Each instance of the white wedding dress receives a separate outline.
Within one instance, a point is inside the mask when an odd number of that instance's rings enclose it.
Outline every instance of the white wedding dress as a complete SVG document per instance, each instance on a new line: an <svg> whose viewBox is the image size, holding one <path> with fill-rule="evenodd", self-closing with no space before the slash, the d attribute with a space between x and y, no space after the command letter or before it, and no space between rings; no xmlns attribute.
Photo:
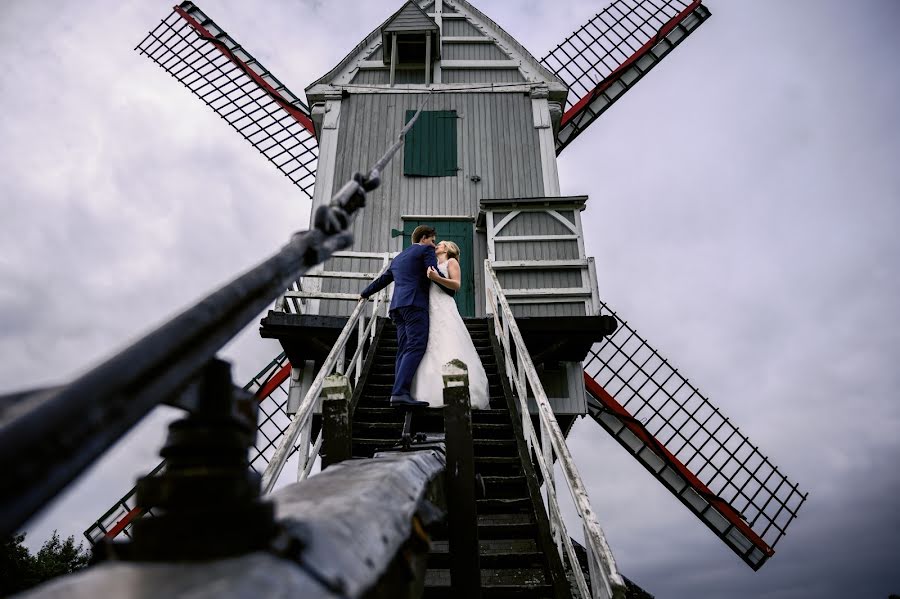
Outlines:
<svg viewBox="0 0 900 599"><path fill-rule="evenodd" d="M459 313L454 298L440 289L437 284L431 284L429 294L429 335L425 353L412 381L412 397L417 400L428 402L429 407L443 407L443 393L442 366L457 357L468 366L470 397L470 404L473 409L487 409L489 405L488 384L486 373L463 320ZM446 261L437 264L442 272L446 273Z"/></svg>

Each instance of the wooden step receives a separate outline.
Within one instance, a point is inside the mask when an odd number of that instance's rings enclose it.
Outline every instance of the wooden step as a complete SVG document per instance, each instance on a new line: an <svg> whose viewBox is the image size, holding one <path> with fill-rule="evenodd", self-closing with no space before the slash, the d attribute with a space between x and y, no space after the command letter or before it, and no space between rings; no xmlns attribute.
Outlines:
<svg viewBox="0 0 900 599"><path fill-rule="evenodd" d="M549 585L543 568L509 568L497 569L481 568L482 596L486 599L531 598L552 597L552 587ZM429 599L434 598L455 597L451 594L449 569L441 569L433 568L426 572L424 597Z"/></svg>
<svg viewBox="0 0 900 599"><path fill-rule="evenodd" d="M375 406L360 403L354 412L353 419L368 422L402 422L404 416L402 410L385 406ZM485 423L504 424L510 424L510 415L504 404L504 409L488 409L482 410L478 409L472 410L472 418L473 424ZM441 419L443 418L441 410L426 410L422 413ZM415 415L414 422L420 417ZM499 400L505 402L502 396Z"/></svg>
<svg viewBox="0 0 900 599"><path fill-rule="evenodd" d="M534 514L529 512L527 513L485 514L477 514L477 520L480 540L525 539L536 539L536 532ZM447 535L446 529L439 526L432 531L432 540L447 540Z"/></svg>
<svg viewBox="0 0 900 599"><path fill-rule="evenodd" d="M482 569L541 567L543 563L543 554L537 550L536 541L532 538L525 539L479 540L479 547L480 565ZM428 567L440 569L450 567L450 560L449 541L445 540L432 541L428 559Z"/></svg>
<svg viewBox="0 0 900 599"><path fill-rule="evenodd" d="M486 498L510 498L527 496L528 489L525 477L520 475L484 475L482 477L485 487Z"/></svg>
<svg viewBox="0 0 900 599"><path fill-rule="evenodd" d="M387 435L397 437L402 430L403 423L400 417L388 422L367 422L354 419L353 424L353 435L363 437L381 437ZM477 439L511 439L513 434L511 424L486 424L472 423L473 436ZM415 432L444 432L444 424L442 415L433 417L430 411L424 416L415 416L413 422L413 427Z"/></svg>
<svg viewBox="0 0 900 599"><path fill-rule="evenodd" d="M511 514L478 514L478 529L479 539L485 540L492 539L535 539L537 532L533 513L513 513Z"/></svg>
<svg viewBox="0 0 900 599"><path fill-rule="evenodd" d="M497 514L520 513L530 513L533 508L530 497L515 497L511 498L499 498L477 499L477 514Z"/></svg>
<svg viewBox="0 0 900 599"><path fill-rule="evenodd" d="M483 456L475 455L475 471L483 476L489 476L493 475L504 476L514 475L521 472L521 464L518 456Z"/></svg>
<svg viewBox="0 0 900 599"><path fill-rule="evenodd" d="M474 442L476 456L508 456L517 455L517 449L515 440L511 439L475 439ZM353 453L356 454L358 449L364 452L368 452L390 448L399 441L399 437L379 437L365 438L353 437Z"/></svg>

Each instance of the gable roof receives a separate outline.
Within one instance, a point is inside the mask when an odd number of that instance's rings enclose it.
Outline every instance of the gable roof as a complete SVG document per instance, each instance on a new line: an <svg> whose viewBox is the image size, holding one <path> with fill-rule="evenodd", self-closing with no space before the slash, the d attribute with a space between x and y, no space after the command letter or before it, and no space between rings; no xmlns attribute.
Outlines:
<svg viewBox="0 0 900 599"><path fill-rule="evenodd" d="M436 59L440 57L440 30L436 22L413 1L410 0L380 27L382 34L382 56L384 64L389 64L391 55L390 42L391 34L403 35L427 33L431 33L432 56Z"/></svg>
<svg viewBox="0 0 900 599"><path fill-rule="evenodd" d="M386 34L385 28L405 21L400 15L407 15L409 19L424 24L423 17L430 23L434 30L439 29L433 19L413 0L409 0L357 45L333 68L324 75L306 87L307 92L318 85L329 85L352 63L359 60L385 58L388 53L383 51L380 56L376 56L379 40L384 49ZM568 88L562 80L544 66L514 38L495 22L485 15L466 0L451 0L442 3L444 7L452 7L456 17L460 15L478 21L490 29L496 41L505 45L521 59L520 63L527 63L529 69L551 86L551 96L565 98ZM416 31L425 31L424 27Z"/></svg>
<svg viewBox="0 0 900 599"><path fill-rule="evenodd" d="M430 17L416 4L410 0L388 20L380 29L385 33L401 33L427 31L437 31L438 27L434 20Z"/></svg>
<svg viewBox="0 0 900 599"><path fill-rule="evenodd" d="M455 3L465 10L487 23L496 30L500 37L525 58L530 64L534 68L544 76L549 81L555 82L569 88L560 78L548 69L512 36L499 25L466 0L454 0Z"/></svg>

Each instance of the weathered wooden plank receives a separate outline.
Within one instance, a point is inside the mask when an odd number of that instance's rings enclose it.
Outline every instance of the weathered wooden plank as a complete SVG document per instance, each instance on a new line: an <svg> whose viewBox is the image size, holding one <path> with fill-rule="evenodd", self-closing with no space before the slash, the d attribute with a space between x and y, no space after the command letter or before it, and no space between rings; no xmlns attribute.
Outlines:
<svg viewBox="0 0 900 599"><path fill-rule="evenodd" d="M342 375L332 375L324 382L322 392L323 444L322 471L330 466L351 458L352 454L352 435L349 404L352 393L351 385L348 378Z"/></svg>
<svg viewBox="0 0 900 599"><path fill-rule="evenodd" d="M445 475L448 516L448 532L451 561L450 566L452 592L455 596L481 599L481 581L477 514L474 448L469 397L469 383L466 365L458 360L454 360L442 367L444 387L444 412L447 466Z"/></svg>
<svg viewBox="0 0 900 599"><path fill-rule="evenodd" d="M339 583L348 597L358 597L374 582L372 573L385 572L391 561L412 533L413 517L431 482L444 471L445 459L442 446L406 453L384 452L369 460L348 460L334 465L303 483L287 487L273 494L278 516L289 532L296 534L304 543L300 557L306 567L320 574L324 579Z"/></svg>

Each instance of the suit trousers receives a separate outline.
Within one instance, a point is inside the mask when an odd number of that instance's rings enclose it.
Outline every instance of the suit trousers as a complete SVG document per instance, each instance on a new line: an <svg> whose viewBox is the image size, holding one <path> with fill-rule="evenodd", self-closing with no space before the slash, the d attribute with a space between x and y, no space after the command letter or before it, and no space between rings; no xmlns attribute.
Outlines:
<svg viewBox="0 0 900 599"><path fill-rule="evenodd" d="M391 394L395 396L409 395L413 378L426 351L429 331L429 314L428 309L414 306L406 306L396 308L390 311L391 320L396 324L398 347L395 368L395 380Z"/></svg>

